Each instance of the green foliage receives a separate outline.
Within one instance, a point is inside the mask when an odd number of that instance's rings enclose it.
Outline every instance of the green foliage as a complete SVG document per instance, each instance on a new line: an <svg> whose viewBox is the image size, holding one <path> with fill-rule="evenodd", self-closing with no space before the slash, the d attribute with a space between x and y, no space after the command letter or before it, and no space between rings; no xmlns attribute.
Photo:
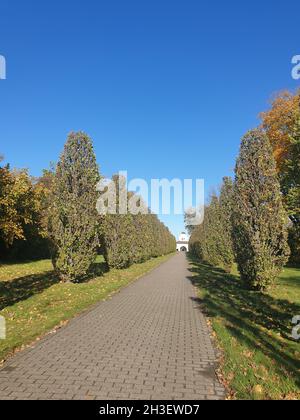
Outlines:
<svg viewBox="0 0 300 420"><path fill-rule="evenodd" d="M49 234L51 238L54 268L62 281L77 281L85 278L96 257L99 244L98 233L98 225L96 207L97 196L96 185L99 180L99 172L90 138L82 132L77 132L69 135L59 162L57 166L55 175L49 224Z"/></svg>
<svg viewBox="0 0 300 420"><path fill-rule="evenodd" d="M219 239L218 243L219 257L221 261L221 266L224 266L225 271L230 272L235 259L234 254L233 248L232 233L232 214L234 202L233 201L233 180L229 177L224 177L219 199Z"/></svg>
<svg viewBox="0 0 300 420"><path fill-rule="evenodd" d="M300 223L294 224L292 224L289 228L289 245L291 250L291 254L290 261L291 263L300 265Z"/></svg>
<svg viewBox="0 0 300 420"><path fill-rule="evenodd" d="M187 231L189 235L192 235L193 231L196 229L197 225L194 225L190 224L190 215L189 211L186 211L184 215L184 223Z"/></svg>
<svg viewBox="0 0 300 420"><path fill-rule="evenodd" d="M134 239L133 235L134 231L132 216L130 215L121 215L118 214L114 215L107 215L101 218L101 241L103 245L105 260L110 268L122 268L130 266L132 262L132 251L130 247L130 241Z"/></svg>
<svg viewBox="0 0 300 420"><path fill-rule="evenodd" d="M14 171L10 170L9 165L0 169L0 247L2 257L8 258L21 259L47 256L48 252L42 220L41 207L42 198L44 194L44 190L34 182L26 170Z"/></svg>
<svg viewBox="0 0 300 420"><path fill-rule="evenodd" d="M233 225L234 244L238 266L242 279L248 287L255 289L265 289L275 281L283 266L288 261L289 251L287 243L287 230L288 220L283 206L281 193L271 146L266 135L258 130L252 130L243 138L235 172L236 174L234 194Z"/></svg>
<svg viewBox="0 0 300 420"><path fill-rule="evenodd" d="M293 225L290 227L289 236L289 242L291 250L291 261L299 263L300 261L300 117L299 117L294 128L292 135L289 136L290 144L289 151L285 160L284 160L280 174L280 178L284 197L284 202Z"/></svg>
<svg viewBox="0 0 300 420"><path fill-rule="evenodd" d="M224 178L219 198L216 195L212 196L210 203L205 209L204 221L202 225L195 227L192 231L189 246L190 252L202 260L208 262L213 265L221 265L226 271L230 272L234 259L232 239L232 228L231 224L232 206L233 184L232 180L229 178Z"/></svg>
<svg viewBox="0 0 300 420"><path fill-rule="evenodd" d="M176 241L167 228L152 214L112 214L99 218L95 206L97 200L96 185L99 179L98 170L90 139L83 133L72 133L69 137L57 168L52 170L45 170L40 178L32 179L25 170L11 171L9 166L0 167L0 252L2 259L22 260L26 259L49 258L51 249L54 265L62 281L78 281L86 276L99 248L99 233L102 239L102 250L109 267L121 268L175 251ZM139 197L125 191L129 198L134 198L143 205ZM114 181L117 185L120 180L114 177Z"/></svg>
<svg viewBox="0 0 300 420"><path fill-rule="evenodd" d="M195 226L193 230L192 229L191 234L189 242L189 250L190 254L191 254L203 261L205 260L205 254L204 250L205 244L205 239L204 224L200 224L202 225Z"/></svg>
<svg viewBox="0 0 300 420"><path fill-rule="evenodd" d="M22 217L18 213L18 201L20 204L20 200L18 200L18 195L15 191L19 189L16 187L16 180L10 170L8 165L4 167L0 167L0 234L1 242L7 247L11 245L16 238L23 238L22 221Z"/></svg>
<svg viewBox="0 0 300 420"><path fill-rule="evenodd" d="M293 133L289 137L290 144L288 153L283 163L281 172L280 173L280 178L282 189L285 199L286 204L289 214L294 222L300 223L300 115L294 127Z"/></svg>
<svg viewBox="0 0 300 420"><path fill-rule="evenodd" d="M116 191L116 214L108 214L101 217L100 227L101 237L101 243L103 246L103 253L107 263L110 268L121 268L128 267L134 263L139 263L147 260L151 258L168 254L176 250L176 241L174 237L159 219L153 214L129 214L120 214L119 192L120 188L124 188L123 180L119 176L114 176L112 181L115 183ZM125 196L132 198L133 194L125 191ZM141 201L141 206L143 206L141 198L137 197L137 202Z"/></svg>
<svg viewBox="0 0 300 420"><path fill-rule="evenodd" d="M203 248L204 258L206 261L214 265L218 265L221 261L219 251L220 229L220 211L219 200L217 196L213 194L211 201L209 205L206 209L204 220L205 244Z"/></svg>

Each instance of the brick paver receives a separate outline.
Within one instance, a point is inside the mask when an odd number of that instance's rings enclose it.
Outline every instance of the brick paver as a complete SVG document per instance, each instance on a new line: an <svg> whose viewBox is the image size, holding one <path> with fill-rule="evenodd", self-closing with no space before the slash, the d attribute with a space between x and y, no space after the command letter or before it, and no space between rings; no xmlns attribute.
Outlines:
<svg viewBox="0 0 300 420"><path fill-rule="evenodd" d="M53 335L49 335L32 348L26 350L9 360L0 371L0 399L177 399L224 399L224 390L216 378L214 373L217 359L205 318L194 301L195 293L194 288L187 278L190 274L187 261L184 254L178 254L150 273L112 297L112 299L98 304L91 310L76 318Z"/></svg>

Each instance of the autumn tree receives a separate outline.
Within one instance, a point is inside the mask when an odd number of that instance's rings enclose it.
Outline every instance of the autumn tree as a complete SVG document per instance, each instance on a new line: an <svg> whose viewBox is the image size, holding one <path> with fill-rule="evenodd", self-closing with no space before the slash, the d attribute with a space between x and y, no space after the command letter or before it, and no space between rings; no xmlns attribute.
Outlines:
<svg viewBox="0 0 300 420"><path fill-rule="evenodd" d="M200 225L194 226L193 230L192 230L189 242L189 252L194 256L202 261L205 261L205 258L207 254L205 248L205 239L204 222Z"/></svg>
<svg viewBox="0 0 300 420"><path fill-rule="evenodd" d="M299 212L300 204L300 148L299 144L300 98L300 92L294 95L288 92L284 92L274 99L270 110L262 114L262 126L266 133L271 143L276 161L277 165L277 170L282 191L284 204L287 210L292 223L289 230L289 241L292 253L291 258L295 261L300 261L300 256L299 252L300 246L300 217Z"/></svg>
<svg viewBox="0 0 300 420"><path fill-rule="evenodd" d="M295 95L285 90L274 98L271 103L271 107L267 112L261 112L262 126L268 137L273 150L278 170L280 172L289 153L291 145L290 141L290 137L293 133L295 125L299 117L300 92Z"/></svg>
<svg viewBox="0 0 300 420"><path fill-rule="evenodd" d="M10 170L9 166L0 167L0 238L5 247L9 247L13 242L17 238L23 238L22 219L18 213L17 205L18 197L16 182L15 178Z"/></svg>
<svg viewBox="0 0 300 420"><path fill-rule="evenodd" d="M69 135L55 173L52 201L49 225L49 230L52 246L52 257L54 267L62 281L79 281L86 276L95 260L99 243L98 236L98 221L96 209L97 194L96 185L99 180L99 172L91 140L84 132L77 132Z"/></svg>
<svg viewBox="0 0 300 420"><path fill-rule="evenodd" d="M234 244L238 266L243 281L249 288L261 290L266 288L273 283L288 259L289 253L287 242L287 217L283 206L279 183L276 171L276 166L270 143L267 136L259 130L252 130L243 138L235 172L236 176L235 181L233 217L233 228Z"/></svg>
<svg viewBox="0 0 300 420"><path fill-rule="evenodd" d="M8 259L32 259L45 257L49 256L46 237L46 230L42 222L42 207L43 197L48 194L43 187L34 178L29 175L27 170L11 170L8 164L0 168L0 251L3 258Z"/></svg>
<svg viewBox="0 0 300 420"><path fill-rule="evenodd" d="M111 182L114 190L115 209L114 213L107 212L109 213L100 216L100 226L101 240L104 256L108 266L112 268L123 268L128 267L131 263L131 248L130 243L133 239L134 231L132 215L127 213L125 214L120 214L124 212L120 209L120 200L125 198L125 203L122 204L126 206L125 212L127 212L127 197L128 193L126 187L126 179L123 177L118 175L114 175Z"/></svg>

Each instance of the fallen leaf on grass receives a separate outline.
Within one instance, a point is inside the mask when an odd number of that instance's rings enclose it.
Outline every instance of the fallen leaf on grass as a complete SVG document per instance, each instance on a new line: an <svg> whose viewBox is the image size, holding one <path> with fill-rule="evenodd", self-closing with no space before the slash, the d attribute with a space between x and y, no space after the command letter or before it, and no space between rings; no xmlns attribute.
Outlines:
<svg viewBox="0 0 300 420"><path fill-rule="evenodd" d="M253 394L258 397L260 397L264 394L263 387L260 385L255 385L252 389Z"/></svg>
<svg viewBox="0 0 300 420"><path fill-rule="evenodd" d="M246 357L248 358L252 358L254 354L254 353L248 350L244 350L242 354Z"/></svg>
<svg viewBox="0 0 300 420"><path fill-rule="evenodd" d="M228 381L230 382L234 379L235 375L233 372L230 372L227 376Z"/></svg>

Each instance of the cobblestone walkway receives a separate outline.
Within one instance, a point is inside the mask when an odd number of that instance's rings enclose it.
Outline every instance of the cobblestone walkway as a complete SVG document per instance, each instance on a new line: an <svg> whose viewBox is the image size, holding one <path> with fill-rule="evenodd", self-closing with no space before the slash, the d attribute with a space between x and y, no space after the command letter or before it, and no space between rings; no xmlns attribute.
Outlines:
<svg viewBox="0 0 300 420"><path fill-rule="evenodd" d="M216 354L211 341L205 318L193 300L194 290L189 280L188 264L184 254L178 254L150 273L112 297L112 299L98 304L91 310L73 320L54 335L50 335L31 348L20 353L4 365L0 372L0 399L171 399L224 399L224 391L215 376Z"/></svg>

